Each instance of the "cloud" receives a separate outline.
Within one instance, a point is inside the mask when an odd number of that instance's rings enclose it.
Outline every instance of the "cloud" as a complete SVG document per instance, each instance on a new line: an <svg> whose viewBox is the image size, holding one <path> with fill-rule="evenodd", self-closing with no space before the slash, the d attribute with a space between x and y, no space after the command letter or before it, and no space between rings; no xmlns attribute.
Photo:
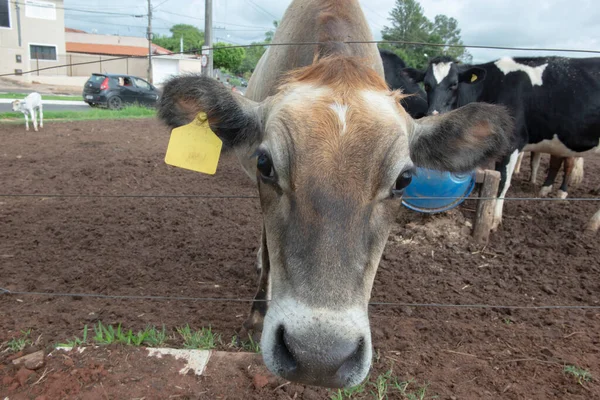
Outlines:
<svg viewBox="0 0 600 400"><path fill-rule="evenodd" d="M600 48L600 7L596 7L597 0L507 0L488 1L474 0L420 0L426 16L432 20L438 14L445 14L458 20L464 44L518 47L566 48L593 50ZM215 37L233 43L246 44L263 39L265 32L271 28L275 16L280 20L291 0L219 0L214 2L214 27L219 28L214 31ZM66 26L90 31L95 28L99 33L144 36L146 19L89 14L66 11ZM155 6L159 5L153 23L157 34L168 34L170 26L177 23L188 23L204 29L204 0L168 0L161 5L161 0L152 0ZM65 7L80 8L128 13L145 13L145 8L140 0L74 0L65 2ZM359 0L376 39L381 39L381 30L385 25L389 25L388 16L396 0ZM517 55L528 56L552 54L547 52L532 52L480 49L469 49L475 62L485 62L507 55L513 56ZM590 56L586 53L561 53L560 55L579 57Z"/></svg>

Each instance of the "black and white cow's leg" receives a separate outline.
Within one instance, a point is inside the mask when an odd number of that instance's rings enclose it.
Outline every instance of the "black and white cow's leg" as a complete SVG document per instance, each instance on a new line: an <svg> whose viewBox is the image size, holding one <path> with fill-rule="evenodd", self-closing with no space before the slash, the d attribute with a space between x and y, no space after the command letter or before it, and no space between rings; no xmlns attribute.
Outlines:
<svg viewBox="0 0 600 400"><path fill-rule="evenodd" d="M598 209L598 210L592 217L588 223L586 224L585 229L587 231L593 233L597 232L600 228L600 209ZM595 190L595 195L600 195L600 186Z"/></svg>
<svg viewBox="0 0 600 400"><path fill-rule="evenodd" d="M548 174L544 183L539 193L539 197L544 197L548 196L551 192L556 178L565 158L557 156L551 155L549 167Z"/></svg>
<svg viewBox="0 0 600 400"><path fill-rule="evenodd" d="M510 186L512 178L519 154L519 149L515 149L511 154L504 157L496 166L496 170L500 171L501 175L501 179L499 187L499 194L496 202L492 227L492 231L497 230L502 221L502 217L504 198Z"/></svg>
<svg viewBox="0 0 600 400"><path fill-rule="evenodd" d="M520 174L520 172L522 161L524 156L524 152L522 150L519 154L516 165L514 170L514 174Z"/></svg>
<svg viewBox="0 0 600 400"><path fill-rule="evenodd" d="M242 340L246 338L248 334L252 334L253 340L258 341L258 335L262 330L263 323L268 307L268 300L270 300L270 266L268 250L266 243L266 236L264 226L261 236L261 244L257 256L257 270L259 277L259 282L258 289L253 301L249 316L243 324L239 337Z"/></svg>
<svg viewBox="0 0 600 400"><path fill-rule="evenodd" d="M579 185L583 182L584 174L584 157L574 157L574 164L573 169L570 175L569 181L569 185L575 186Z"/></svg>
<svg viewBox="0 0 600 400"><path fill-rule="evenodd" d="M556 197L562 199L566 199L568 196L568 187L571 182L575 165L575 158L571 157L566 157L563 162L563 166L564 172L562 183Z"/></svg>
<svg viewBox="0 0 600 400"><path fill-rule="evenodd" d="M531 152L531 156L530 160L531 164L531 170L530 181L533 185L537 183L537 177L541 160L541 157L542 153L536 152Z"/></svg>

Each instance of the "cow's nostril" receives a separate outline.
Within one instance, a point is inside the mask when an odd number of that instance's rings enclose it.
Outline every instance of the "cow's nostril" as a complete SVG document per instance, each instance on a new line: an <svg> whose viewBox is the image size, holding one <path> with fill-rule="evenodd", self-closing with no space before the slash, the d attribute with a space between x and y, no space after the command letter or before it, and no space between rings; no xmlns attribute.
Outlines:
<svg viewBox="0 0 600 400"><path fill-rule="evenodd" d="M278 360L278 363L281 370L280 373L283 374L290 374L294 372L297 367L297 363L296 359L294 355L286 343L285 330L283 325L280 325L276 332L275 339L275 345L274 350L275 356Z"/></svg>
<svg viewBox="0 0 600 400"><path fill-rule="evenodd" d="M360 369L360 366L363 362L364 355L365 349L365 341L362 337L358 342L355 350L344 362L340 367L337 372L337 374L341 381L344 382L351 380L352 376Z"/></svg>

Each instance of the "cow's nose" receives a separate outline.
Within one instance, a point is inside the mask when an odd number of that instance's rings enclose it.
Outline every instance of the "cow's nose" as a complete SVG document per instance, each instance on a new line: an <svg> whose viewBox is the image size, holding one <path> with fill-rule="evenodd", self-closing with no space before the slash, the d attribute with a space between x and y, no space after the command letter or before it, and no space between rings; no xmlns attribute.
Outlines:
<svg viewBox="0 0 600 400"><path fill-rule="evenodd" d="M362 366L365 347L363 339L353 341L332 337L326 344L321 342L322 347L309 337L297 336L287 331L282 324L278 329L275 339L274 356L277 360L280 368L279 375L287 379L307 384L338 388L347 386L349 382L353 381L357 372Z"/></svg>

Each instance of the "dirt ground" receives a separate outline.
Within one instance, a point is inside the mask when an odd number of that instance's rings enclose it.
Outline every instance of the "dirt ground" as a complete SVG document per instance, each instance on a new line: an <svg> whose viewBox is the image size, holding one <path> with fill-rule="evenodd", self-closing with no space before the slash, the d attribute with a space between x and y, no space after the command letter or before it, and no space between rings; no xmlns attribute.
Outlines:
<svg viewBox="0 0 600 400"><path fill-rule="evenodd" d="M258 199L39 197L0 197L0 287L13 291L231 298L252 298L255 290L255 263L260 223ZM508 201L503 225L484 249L471 243L468 234L476 201L470 200L444 215L428 216L403 210L386 248L373 288L373 302L517 305L600 305L600 235L584 236L581 228L599 206L599 202L566 202ZM376 305L370 311L374 347L378 356L372 378L392 369L394 377L427 387L425 398L459 399L600 399L600 311L596 309L515 310L496 308L419 307ZM253 195L258 194L233 157L224 156L214 177L166 166L163 159L170 133L154 120L49 123L39 133L25 132L21 125L0 125L0 194L72 194L101 195L196 194ZM30 328L37 344L24 352L45 349L81 333L85 325L121 323L128 328L142 329L147 325L166 326L169 331L186 324L197 329L209 325L223 336L223 351L249 311L249 303L61 297L5 294L0 295L0 345ZM129 378L121 357L145 350L112 347L113 357L98 351L69 363L49 361L54 373L72 377L70 370L86 371L87 380L79 381L77 394L65 394L63 398L192 398L328 399L329 391L273 381L257 390L248 372L226 380L215 376L181 378L186 392L160 377L160 367L131 368ZM9 352L0 353L0 399L53 399L50 377L34 386L43 371L19 380ZM593 197L592 190L600 186L600 158L586 160L584 183L570 191L570 197ZM514 178L509 197L531 197L539 188L527 183L528 163L524 160L523 172ZM562 371L566 364L589 370L593 380L580 383ZM122 384L124 378L146 381L149 391L127 392ZM181 345L173 335L169 345ZM389 398L403 398L393 392Z"/></svg>

